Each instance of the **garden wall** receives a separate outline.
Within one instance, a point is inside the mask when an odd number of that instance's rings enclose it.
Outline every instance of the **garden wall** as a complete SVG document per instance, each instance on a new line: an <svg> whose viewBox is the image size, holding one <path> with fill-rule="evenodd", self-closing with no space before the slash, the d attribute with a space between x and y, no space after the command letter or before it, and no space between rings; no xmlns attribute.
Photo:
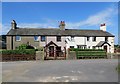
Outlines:
<svg viewBox="0 0 120 84"><path fill-rule="evenodd" d="M36 51L36 60L44 60L44 55L45 55L44 51Z"/></svg>

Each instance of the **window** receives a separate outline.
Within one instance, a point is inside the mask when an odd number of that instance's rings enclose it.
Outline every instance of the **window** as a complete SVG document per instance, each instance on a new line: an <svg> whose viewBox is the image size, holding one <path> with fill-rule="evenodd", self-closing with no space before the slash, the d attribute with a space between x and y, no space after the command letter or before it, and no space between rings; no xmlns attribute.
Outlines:
<svg viewBox="0 0 120 84"><path fill-rule="evenodd" d="M34 41L38 41L39 40L39 36L34 36Z"/></svg>
<svg viewBox="0 0 120 84"><path fill-rule="evenodd" d="M92 46L92 49L96 49L96 47L94 46Z"/></svg>
<svg viewBox="0 0 120 84"><path fill-rule="evenodd" d="M78 46L76 47L81 49L81 46L80 45L76 45Z"/></svg>
<svg viewBox="0 0 120 84"><path fill-rule="evenodd" d="M21 36L16 36L15 40L16 38L16 41L21 41Z"/></svg>
<svg viewBox="0 0 120 84"><path fill-rule="evenodd" d="M71 41L74 41L74 36L71 36Z"/></svg>
<svg viewBox="0 0 120 84"><path fill-rule="evenodd" d="M61 41L61 36L57 36L57 41L61 42L59 41Z"/></svg>
<svg viewBox="0 0 120 84"><path fill-rule="evenodd" d="M41 36L41 41L45 41L46 37L45 39L45 36Z"/></svg>
<svg viewBox="0 0 120 84"><path fill-rule="evenodd" d="M57 51L61 51L61 47L59 46L57 47L56 48Z"/></svg>
<svg viewBox="0 0 120 84"><path fill-rule="evenodd" d="M70 48L74 48L74 46L70 46Z"/></svg>
<svg viewBox="0 0 120 84"><path fill-rule="evenodd" d="M86 49L86 45L77 45L77 48L84 49Z"/></svg>
<svg viewBox="0 0 120 84"><path fill-rule="evenodd" d="M93 37L92 41L96 41L96 37Z"/></svg>
<svg viewBox="0 0 120 84"><path fill-rule="evenodd" d="M108 37L105 37L105 41L108 41Z"/></svg>
<svg viewBox="0 0 120 84"><path fill-rule="evenodd" d="M90 46L88 46L88 49L90 49Z"/></svg>
<svg viewBox="0 0 120 84"><path fill-rule="evenodd" d="M87 37L87 41L90 41L90 37Z"/></svg>

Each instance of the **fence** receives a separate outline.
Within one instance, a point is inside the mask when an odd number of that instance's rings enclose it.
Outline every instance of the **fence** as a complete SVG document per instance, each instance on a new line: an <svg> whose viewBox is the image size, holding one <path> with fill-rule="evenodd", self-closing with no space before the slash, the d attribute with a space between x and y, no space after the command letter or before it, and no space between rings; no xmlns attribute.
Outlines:
<svg viewBox="0 0 120 84"><path fill-rule="evenodd" d="M37 56L33 55L26 55L28 54L24 55L16 55L18 54L14 55L16 54L12 55L13 54L9 55L5 55L3 54L1 59L3 59L0 61L22 61L35 60L36 58L35 57Z"/></svg>

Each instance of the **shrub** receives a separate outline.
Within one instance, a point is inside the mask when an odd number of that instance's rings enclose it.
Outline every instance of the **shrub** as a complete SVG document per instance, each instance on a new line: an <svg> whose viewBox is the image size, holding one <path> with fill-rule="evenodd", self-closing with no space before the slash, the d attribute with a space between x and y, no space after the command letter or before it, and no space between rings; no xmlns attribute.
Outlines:
<svg viewBox="0 0 120 84"><path fill-rule="evenodd" d="M92 57L93 56L94 57L98 56L96 57L103 57L107 56L106 52L102 49L81 49L75 48L71 48L70 51L76 51L76 54L77 58L82 56L89 57L89 56Z"/></svg>
<svg viewBox="0 0 120 84"><path fill-rule="evenodd" d="M20 45L18 48L17 46L17 50L21 50L28 49L34 49L34 47L30 45L24 44Z"/></svg>
<svg viewBox="0 0 120 84"><path fill-rule="evenodd" d="M73 51L105 51L102 49L85 49L75 48L71 48L68 50Z"/></svg>
<svg viewBox="0 0 120 84"><path fill-rule="evenodd" d="M7 54L5 55L16 54L22 55L27 54L34 55L35 54L35 50L33 49L27 49L25 50L4 50L0 51L1 54Z"/></svg>

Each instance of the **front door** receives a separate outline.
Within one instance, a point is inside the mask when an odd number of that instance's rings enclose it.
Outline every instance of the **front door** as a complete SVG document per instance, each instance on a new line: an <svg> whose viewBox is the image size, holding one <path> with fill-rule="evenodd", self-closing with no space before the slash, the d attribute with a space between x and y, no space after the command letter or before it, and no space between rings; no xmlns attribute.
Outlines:
<svg viewBox="0 0 120 84"><path fill-rule="evenodd" d="M54 57L54 46L49 46L49 57Z"/></svg>
<svg viewBox="0 0 120 84"><path fill-rule="evenodd" d="M107 53L107 46L104 46L104 49Z"/></svg>

